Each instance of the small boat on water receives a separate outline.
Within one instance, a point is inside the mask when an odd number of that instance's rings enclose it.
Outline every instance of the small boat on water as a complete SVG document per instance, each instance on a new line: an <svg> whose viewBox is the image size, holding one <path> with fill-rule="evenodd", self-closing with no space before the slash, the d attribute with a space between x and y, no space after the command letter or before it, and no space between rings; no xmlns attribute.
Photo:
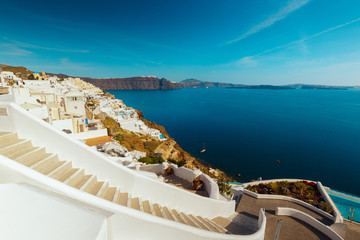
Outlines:
<svg viewBox="0 0 360 240"><path fill-rule="evenodd" d="M205 147L205 143L203 143L203 148L200 152L200 153L204 153L207 149Z"/></svg>

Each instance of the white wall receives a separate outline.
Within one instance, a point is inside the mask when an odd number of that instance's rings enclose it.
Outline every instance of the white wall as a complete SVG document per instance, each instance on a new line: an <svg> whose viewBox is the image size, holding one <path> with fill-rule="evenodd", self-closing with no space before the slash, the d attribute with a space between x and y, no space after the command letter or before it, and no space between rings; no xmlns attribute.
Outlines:
<svg viewBox="0 0 360 240"><path fill-rule="evenodd" d="M73 132L73 120L71 119L63 119L65 120L60 120L52 121L52 125L58 129L62 131L64 129L72 130L70 131Z"/></svg>
<svg viewBox="0 0 360 240"><path fill-rule="evenodd" d="M206 174L202 174L202 180L204 184L205 191L207 191L209 195L209 198L215 199L219 199L219 188L216 182L210 177Z"/></svg>
<svg viewBox="0 0 360 240"><path fill-rule="evenodd" d="M84 116L86 115L85 106L85 98L82 93L78 92L68 92L70 93L65 94L64 99L65 103L66 113L67 113L78 116ZM76 100L72 99L75 98Z"/></svg>
<svg viewBox="0 0 360 240"><path fill-rule="evenodd" d="M162 174L163 172L163 165L161 164L150 164L148 165L141 165L139 168L139 170L144 171L152 172L158 174Z"/></svg>
<svg viewBox="0 0 360 240"><path fill-rule="evenodd" d="M0 102L15 102L15 95L14 95L12 87L9 87L9 89L10 93L8 94L0 95Z"/></svg>
<svg viewBox="0 0 360 240"><path fill-rule="evenodd" d="M74 133L73 136L78 139L82 140L86 139L99 137L104 136L108 136L107 131L107 129L99 129L97 130L90 130L86 132Z"/></svg>
<svg viewBox="0 0 360 240"><path fill-rule="evenodd" d="M86 208L87 206L74 201L70 201L29 185L9 183L11 184L0 184L0 210L1 214L0 221L0 227L1 239L5 239L20 240L27 239L46 240L50 239L55 240L76 240L83 239L96 240L103 225L106 220L112 213L107 213L103 210L97 209L93 207L92 209ZM106 236L106 232L102 234Z"/></svg>

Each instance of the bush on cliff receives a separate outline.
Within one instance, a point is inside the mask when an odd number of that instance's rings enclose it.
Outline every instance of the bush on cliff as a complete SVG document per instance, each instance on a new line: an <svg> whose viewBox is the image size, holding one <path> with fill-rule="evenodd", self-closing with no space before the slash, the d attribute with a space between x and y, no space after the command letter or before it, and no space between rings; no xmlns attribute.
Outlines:
<svg viewBox="0 0 360 240"><path fill-rule="evenodd" d="M162 157L158 157L153 156L149 157L144 157L139 159L138 161L146 164L160 164L164 162L164 159Z"/></svg>
<svg viewBox="0 0 360 240"><path fill-rule="evenodd" d="M226 177L222 177L218 179L217 182L219 188L219 192L223 195L230 196L232 194L231 189L231 187L229 183L228 179L224 178Z"/></svg>

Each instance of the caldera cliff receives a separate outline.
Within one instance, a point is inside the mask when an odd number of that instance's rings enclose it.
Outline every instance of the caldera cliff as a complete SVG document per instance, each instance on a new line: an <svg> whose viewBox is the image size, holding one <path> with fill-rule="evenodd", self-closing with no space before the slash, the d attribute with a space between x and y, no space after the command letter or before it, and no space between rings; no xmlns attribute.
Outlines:
<svg viewBox="0 0 360 240"><path fill-rule="evenodd" d="M167 90L178 89L181 87L177 84L173 83L168 80L164 78L158 79L160 78L154 77L143 76L141 77L119 78L106 78L102 79L90 78L82 78L87 82L91 83L97 87L102 89L123 90Z"/></svg>

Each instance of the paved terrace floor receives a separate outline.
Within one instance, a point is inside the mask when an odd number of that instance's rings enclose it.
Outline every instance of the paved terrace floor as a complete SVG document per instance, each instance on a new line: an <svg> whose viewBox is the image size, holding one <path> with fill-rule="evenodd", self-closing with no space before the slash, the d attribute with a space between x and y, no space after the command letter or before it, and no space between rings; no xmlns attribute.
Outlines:
<svg viewBox="0 0 360 240"><path fill-rule="evenodd" d="M183 179L178 177L173 174L169 175L162 176L164 177L164 182L172 185L190 192L201 196L208 197L208 193L204 190L194 190L191 183Z"/></svg>
<svg viewBox="0 0 360 240"><path fill-rule="evenodd" d="M253 224L257 220L259 213L260 208L265 208L266 212L267 222L265 236L265 240L273 240L276 232L278 220L282 218L282 222L279 236L278 240L305 240L328 240L329 238L314 228L307 224L299 220L290 217L284 216L276 216L275 213L277 207L287 207L296 209L304 212L315 218L323 223L327 225L331 225L332 221L304 207L297 204L282 200L257 199L250 196L244 194L236 210L238 214L237 218L241 221L241 220L246 221L252 220Z"/></svg>
<svg viewBox="0 0 360 240"><path fill-rule="evenodd" d="M345 240L359 240L360 238L360 223L352 222L345 220L344 222L346 225L346 229Z"/></svg>

